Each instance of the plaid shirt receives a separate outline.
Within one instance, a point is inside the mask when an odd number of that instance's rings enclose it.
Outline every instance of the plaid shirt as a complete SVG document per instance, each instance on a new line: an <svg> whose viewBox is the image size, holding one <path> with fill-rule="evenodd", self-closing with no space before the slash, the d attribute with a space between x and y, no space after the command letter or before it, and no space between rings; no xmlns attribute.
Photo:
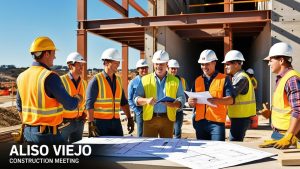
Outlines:
<svg viewBox="0 0 300 169"><path fill-rule="evenodd" d="M294 76L289 79L288 79L286 84L285 85L285 94L287 94L289 101L290 104L292 109L292 116L296 118L300 118L300 78L295 76ZM289 71L293 69L290 68L286 68L285 70L278 75L276 77L276 88L278 84L280 79Z"/></svg>

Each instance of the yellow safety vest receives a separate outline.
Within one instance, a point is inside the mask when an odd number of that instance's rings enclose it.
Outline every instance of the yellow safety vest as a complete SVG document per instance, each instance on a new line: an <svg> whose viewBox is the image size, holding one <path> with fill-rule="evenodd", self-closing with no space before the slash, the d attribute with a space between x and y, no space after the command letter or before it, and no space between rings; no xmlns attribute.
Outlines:
<svg viewBox="0 0 300 169"><path fill-rule="evenodd" d="M186 81L182 76L181 78L182 85L184 92L186 89Z"/></svg>
<svg viewBox="0 0 300 169"><path fill-rule="evenodd" d="M287 130L289 127L290 123L291 113L292 109L289 103L289 101L284 89L285 85L290 78L294 76L300 77L300 75L297 71L293 70L291 70L285 74L280 80L275 90L273 95L272 106L272 125L276 128L282 130Z"/></svg>
<svg viewBox="0 0 300 169"><path fill-rule="evenodd" d="M55 98L51 98L46 94L45 89L45 80L50 74L55 72L49 70L41 66L32 66L26 70L18 76L17 82L19 95L22 101L22 113L23 123L26 124L36 126L38 125L55 126L59 125L62 122L63 118L62 114L63 110L62 106Z"/></svg>
<svg viewBox="0 0 300 169"><path fill-rule="evenodd" d="M228 116L231 118L241 118L250 117L256 115L256 105L255 94L253 86L251 81L249 77L245 72L241 72L238 76L243 76L247 78L249 86L248 91L245 95L240 94L235 98L235 102L233 105L229 105L228 108Z"/></svg>
<svg viewBox="0 0 300 169"><path fill-rule="evenodd" d="M97 80L99 90L97 98L94 104L94 118L99 119L110 119L114 118L119 119L120 117L120 113L119 115L122 93L122 84L120 76L116 76L116 90L114 95L112 92L112 90L110 86L103 73L99 73L95 75L95 76Z"/></svg>
<svg viewBox="0 0 300 169"><path fill-rule="evenodd" d="M152 97L157 98L156 93L157 89L156 84L156 79L154 73L152 73L142 77L142 82L144 89L145 93L145 97L148 98ZM176 98L176 95L178 90L179 84L179 79L176 77L170 74L167 74L165 85L166 95L172 98ZM154 110L154 106L149 104L147 104L143 106L143 120L146 121L151 120L153 115ZM176 112L177 108L173 108L167 107L167 114L170 121L175 121L176 117Z"/></svg>
<svg viewBox="0 0 300 169"><path fill-rule="evenodd" d="M72 110L71 111L69 110L64 109L63 116L65 118L76 118L82 116L83 113L85 109L86 95L87 82L85 80L81 79L79 83L77 89L74 84L70 78L68 74L67 74L60 76L60 77L65 88L68 93L72 96L79 94L83 97L83 101L82 102L79 106L78 109Z"/></svg>
<svg viewBox="0 0 300 169"><path fill-rule="evenodd" d="M252 77L250 78L254 89L256 89L258 85L257 83L257 79L256 81L255 77Z"/></svg>

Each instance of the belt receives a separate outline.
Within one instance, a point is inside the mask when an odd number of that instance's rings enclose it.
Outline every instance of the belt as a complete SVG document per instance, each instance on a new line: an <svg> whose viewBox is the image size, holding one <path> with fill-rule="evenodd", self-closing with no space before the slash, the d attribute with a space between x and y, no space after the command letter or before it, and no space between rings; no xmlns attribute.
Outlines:
<svg viewBox="0 0 300 169"><path fill-rule="evenodd" d="M54 135L58 134L57 133L57 126L53 126L39 125L34 126L30 125L27 125L26 123L25 127L37 127L40 133L40 134L44 134L51 133Z"/></svg>
<svg viewBox="0 0 300 169"><path fill-rule="evenodd" d="M166 112L161 113L155 112L153 112L153 117L168 117Z"/></svg>
<svg viewBox="0 0 300 169"><path fill-rule="evenodd" d="M273 126L273 131L277 132L281 134L285 134L287 130L281 130L274 127Z"/></svg>

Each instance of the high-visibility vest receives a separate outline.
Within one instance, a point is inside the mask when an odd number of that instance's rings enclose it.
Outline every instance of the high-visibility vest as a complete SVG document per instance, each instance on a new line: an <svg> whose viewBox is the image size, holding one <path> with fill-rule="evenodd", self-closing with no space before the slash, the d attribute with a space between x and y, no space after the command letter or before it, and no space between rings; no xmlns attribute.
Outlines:
<svg viewBox="0 0 300 169"><path fill-rule="evenodd" d="M116 76L116 89L115 94L113 94L112 89L109 84L103 73L99 73L95 75L98 85L98 93L97 98L94 104L94 118L99 119L110 119L114 118L119 119L120 117L119 113L120 109L121 100L122 94L122 84L120 76Z"/></svg>
<svg viewBox="0 0 300 169"><path fill-rule="evenodd" d="M180 77L182 84L183 89L185 92L186 89L187 84L186 86L186 80L182 77Z"/></svg>
<svg viewBox="0 0 300 169"><path fill-rule="evenodd" d="M55 72L46 69L41 66L32 66L20 74L17 80L18 90L22 103L22 115L23 123L26 124L35 126L37 125L56 126L61 123L63 119L62 115L63 109L62 105L54 98L50 98L45 91L45 80L50 74Z"/></svg>
<svg viewBox="0 0 300 169"><path fill-rule="evenodd" d="M152 97L157 98L157 94L156 79L154 73L152 73L142 77L142 84L145 92L145 96L146 98L150 98ZM178 92L179 83L179 79L176 77L170 74L168 74L166 78L165 86L166 96L173 98L176 98L177 90ZM146 121L151 120L153 115L154 110L154 106L149 104L147 104L143 106L143 120ZM167 115L170 121L175 121L176 117L176 112L177 108L173 108L167 107Z"/></svg>
<svg viewBox="0 0 300 169"><path fill-rule="evenodd" d="M77 89L74 84L70 78L68 74L66 74L61 76L60 77L64 86L66 90L70 95L71 96L77 95L78 94L82 96L83 97L83 101L82 102L78 107L77 109L73 110L68 110L64 109L63 112L63 117L66 118L76 118L82 116L83 113L85 109L86 95L87 82L85 80L81 79L77 87Z"/></svg>
<svg viewBox="0 0 300 169"><path fill-rule="evenodd" d="M252 77L250 78L254 89L256 89L258 85L257 82L256 78L254 77Z"/></svg>
<svg viewBox="0 0 300 169"><path fill-rule="evenodd" d="M276 128L282 130L286 130L288 129L290 125L291 113L292 109L289 102L288 97L284 89L287 82L291 77L296 76L299 78L300 76L299 72L298 72L294 70L291 70L285 74L280 80L275 90L273 95L272 106L272 116L271 121L272 119L272 125Z"/></svg>
<svg viewBox="0 0 300 169"><path fill-rule="evenodd" d="M197 102L196 107L196 112L195 121L198 121L202 119L206 119L210 121L219 122L225 123L227 110L227 106L223 105L217 105L217 107L213 107L208 105L202 104L198 104ZM212 96L213 97L218 98L222 98L223 96L223 92L225 84L226 75L222 74L223 73L218 73L217 75L210 84L209 91ZM196 79L195 84L195 91L198 92L204 92L205 90L204 77L200 76Z"/></svg>
<svg viewBox="0 0 300 169"><path fill-rule="evenodd" d="M240 94L235 98L235 102L233 105L229 105L228 108L228 116L231 118L243 118L250 117L256 115L256 105L255 94L253 86L251 81L249 77L245 72L241 72L238 76L242 76L246 78L247 78L249 86L248 91L245 95Z"/></svg>

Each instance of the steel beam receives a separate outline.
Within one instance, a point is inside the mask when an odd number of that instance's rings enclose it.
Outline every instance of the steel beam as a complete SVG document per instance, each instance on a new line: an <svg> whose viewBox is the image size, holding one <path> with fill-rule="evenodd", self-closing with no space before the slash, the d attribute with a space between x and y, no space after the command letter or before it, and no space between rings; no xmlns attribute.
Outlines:
<svg viewBox="0 0 300 169"><path fill-rule="evenodd" d="M111 29L138 28L168 26L183 26L187 25L191 26L198 25L223 24L247 23L266 22L270 22L269 13L271 11L241 11L237 12L203 13L191 14L175 15L157 16L151 17L131 18L121 19L99 20L83 20L82 22L86 23L86 29L98 29L100 30Z"/></svg>
<svg viewBox="0 0 300 169"><path fill-rule="evenodd" d="M128 51L129 53L128 45L126 43L122 43L122 74L123 88L126 96L128 99L128 90L126 90L128 87ZM129 5L128 0L122 0L122 7L126 10L127 14L125 15L122 16L128 18L128 11Z"/></svg>
<svg viewBox="0 0 300 169"><path fill-rule="evenodd" d="M83 57L86 62L87 60L87 33L85 29L84 30L84 25L79 23L78 25L77 36L77 52L81 54ZM86 20L87 18L87 0L77 0L77 20ZM86 80L87 80L87 64L84 64L83 67L82 78Z"/></svg>
<svg viewBox="0 0 300 169"><path fill-rule="evenodd" d="M143 15L141 16L148 16L148 14L140 5L135 2L135 0L129 0L129 4L137 11L141 14Z"/></svg>
<svg viewBox="0 0 300 169"><path fill-rule="evenodd" d="M98 0L102 2L117 12L123 16L126 16L124 17L128 16L128 10L123 7L113 0Z"/></svg>

